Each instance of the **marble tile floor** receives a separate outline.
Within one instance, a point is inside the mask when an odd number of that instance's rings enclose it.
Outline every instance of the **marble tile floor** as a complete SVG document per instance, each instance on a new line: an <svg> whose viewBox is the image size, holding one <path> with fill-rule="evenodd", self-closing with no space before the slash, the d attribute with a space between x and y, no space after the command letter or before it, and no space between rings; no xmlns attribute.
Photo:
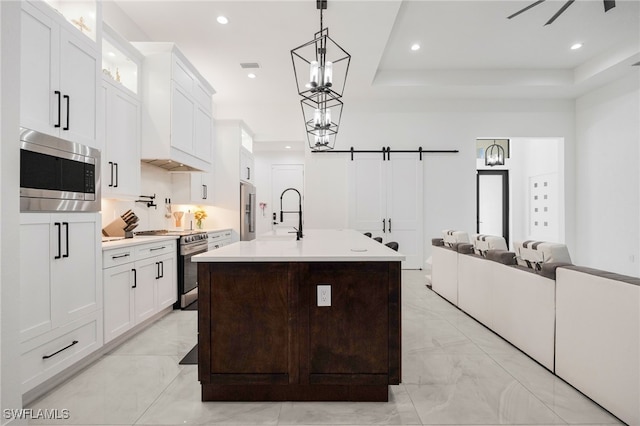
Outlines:
<svg viewBox="0 0 640 426"><path fill-rule="evenodd" d="M175 311L159 320L26 408L69 410L70 419L57 421L31 420L29 424L120 425L460 425L602 425L621 424L617 419L496 335L427 288L422 271L403 271L403 383L390 389L389 403L307 402L263 403L201 402L196 366L177 364L196 342L197 316L196 311Z"/></svg>

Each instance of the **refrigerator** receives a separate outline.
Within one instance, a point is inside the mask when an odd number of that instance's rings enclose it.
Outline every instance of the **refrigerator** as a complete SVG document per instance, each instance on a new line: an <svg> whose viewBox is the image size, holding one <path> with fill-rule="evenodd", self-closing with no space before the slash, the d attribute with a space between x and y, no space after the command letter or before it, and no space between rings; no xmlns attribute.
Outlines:
<svg viewBox="0 0 640 426"><path fill-rule="evenodd" d="M256 193L255 186L249 183L242 182L240 185L240 241L249 241L255 239L256 213Z"/></svg>

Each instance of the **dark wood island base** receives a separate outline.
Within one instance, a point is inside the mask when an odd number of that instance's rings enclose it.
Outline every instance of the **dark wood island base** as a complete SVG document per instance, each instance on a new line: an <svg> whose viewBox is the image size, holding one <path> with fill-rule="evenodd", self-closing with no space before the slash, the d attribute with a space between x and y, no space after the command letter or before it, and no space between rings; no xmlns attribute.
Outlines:
<svg viewBox="0 0 640 426"><path fill-rule="evenodd" d="M199 262L198 365L203 401L388 401L388 386L401 383L401 362L400 261L365 261L359 262ZM331 285L331 306L318 306L317 285Z"/></svg>

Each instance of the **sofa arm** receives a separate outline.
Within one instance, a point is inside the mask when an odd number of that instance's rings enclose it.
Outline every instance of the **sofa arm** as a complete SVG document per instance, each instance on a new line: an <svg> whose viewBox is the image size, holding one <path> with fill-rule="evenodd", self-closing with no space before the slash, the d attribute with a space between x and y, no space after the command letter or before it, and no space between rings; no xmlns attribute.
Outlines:
<svg viewBox="0 0 640 426"><path fill-rule="evenodd" d="M515 253L504 250L492 249L486 251L486 259L494 261L502 264L509 265L515 265L516 261L515 260Z"/></svg>
<svg viewBox="0 0 640 426"><path fill-rule="evenodd" d="M556 280L556 271L558 267L572 266L572 263L562 262L550 262L548 263L544 263L540 264L540 270L536 272L542 276L549 279Z"/></svg>
<svg viewBox="0 0 640 426"><path fill-rule="evenodd" d="M456 248L458 253L463 254L473 254L474 252L474 248L473 244L459 243Z"/></svg>

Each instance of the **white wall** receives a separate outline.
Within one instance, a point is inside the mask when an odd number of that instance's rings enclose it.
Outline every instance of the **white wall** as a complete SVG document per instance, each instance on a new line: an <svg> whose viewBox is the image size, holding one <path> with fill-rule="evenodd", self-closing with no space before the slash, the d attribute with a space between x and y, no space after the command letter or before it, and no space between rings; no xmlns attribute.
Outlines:
<svg viewBox="0 0 640 426"><path fill-rule="evenodd" d="M18 82L20 69L20 3L1 1L0 6L0 175L0 182L2 190L0 194L0 235L2 236L0 244L0 408L3 414L5 409L16 409L22 407L19 360L19 339L17 318L19 318L19 268L19 142L18 132L20 95ZM0 424L7 424L12 422L3 415Z"/></svg>
<svg viewBox="0 0 640 426"><path fill-rule="evenodd" d="M625 78L601 88L576 100L576 251L575 263L625 274L640 276L639 258L640 236L640 205L639 159L640 151L640 95L639 70Z"/></svg>
<svg viewBox="0 0 640 426"><path fill-rule="evenodd" d="M573 156L574 144L574 102L561 100L448 100L371 102L363 104L346 100L336 149L379 149L383 146L399 149L459 149L458 154L425 154L424 159L425 259L431 254L431 238L440 235L442 229L453 228L474 231L476 224L476 207L475 202L476 180L475 138L482 135L505 135L539 137L562 137L565 141L564 169L567 176L566 182L565 213L567 218L572 218L574 206ZM347 227L347 187L346 183L348 154L312 154L307 151L305 167L306 195L306 227L311 228ZM565 235L571 251L574 235L572 221L568 219Z"/></svg>
<svg viewBox="0 0 640 426"><path fill-rule="evenodd" d="M305 157L303 151L254 151L255 166L256 200L256 235L260 235L272 230L272 213L278 211L278 206L273 205L271 172L274 165L291 165L295 164L304 165ZM259 207L260 202L268 203L263 212ZM303 200L303 212L306 212L306 204Z"/></svg>

